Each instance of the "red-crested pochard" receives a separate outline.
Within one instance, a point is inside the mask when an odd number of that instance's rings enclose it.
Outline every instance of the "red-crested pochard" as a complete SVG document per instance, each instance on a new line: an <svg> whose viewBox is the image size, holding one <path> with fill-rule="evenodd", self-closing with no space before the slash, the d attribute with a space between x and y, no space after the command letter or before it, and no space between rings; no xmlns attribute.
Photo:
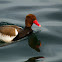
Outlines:
<svg viewBox="0 0 62 62"><path fill-rule="evenodd" d="M38 23L38 22L35 15L31 14L29 14L26 16L25 23L25 28L24 29L18 26L14 25L6 25L0 26L0 40L5 41L3 42L12 43L10 42L18 40L26 36L33 31L31 28L31 27L33 23L40 27L42 26Z"/></svg>

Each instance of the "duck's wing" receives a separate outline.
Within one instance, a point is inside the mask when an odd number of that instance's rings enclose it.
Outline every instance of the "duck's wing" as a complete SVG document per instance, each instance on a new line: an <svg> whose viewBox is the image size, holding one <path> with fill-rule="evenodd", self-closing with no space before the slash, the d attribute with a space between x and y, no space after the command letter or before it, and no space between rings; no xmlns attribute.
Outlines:
<svg viewBox="0 0 62 62"><path fill-rule="evenodd" d="M16 28L19 33L20 29L22 32L23 28L15 25L4 25L0 27L9 27Z"/></svg>
<svg viewBox="0 0 62 62"><path fill-rule="evenodd" d="M0 33L4 34L5 35L14 36L18 35L19 32L23 30L23 29L15 25L3 25L5 26L0 26Z"/></svg>

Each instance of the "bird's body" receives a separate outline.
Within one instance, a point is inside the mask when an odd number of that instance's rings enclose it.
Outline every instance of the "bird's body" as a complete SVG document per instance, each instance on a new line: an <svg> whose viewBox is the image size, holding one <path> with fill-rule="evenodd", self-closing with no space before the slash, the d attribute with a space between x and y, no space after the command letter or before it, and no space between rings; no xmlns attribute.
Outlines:
<svg viewBox="0 0 62 62"><path fill-rule="evenodd" d="M24 37L30 33L31 31L32 33L32 31L31 27L33 23L34 23L40 27L40 25L37 21L35 15L31 14L30 14L26 16L25 24L25 28L24 29L18 26L14 25L6 25L0 26L0 40L1 40L7 43L11 43L12 41L16 41Z"/></svg>
<svg viewBox="0 0 62 62"><path fill-rule="evenodd" d="M5 42L11 43L12 41L18 34L20 32L24 29L15 25L3 25L5 26L0 26L0 40L4 41Z"/></svg>

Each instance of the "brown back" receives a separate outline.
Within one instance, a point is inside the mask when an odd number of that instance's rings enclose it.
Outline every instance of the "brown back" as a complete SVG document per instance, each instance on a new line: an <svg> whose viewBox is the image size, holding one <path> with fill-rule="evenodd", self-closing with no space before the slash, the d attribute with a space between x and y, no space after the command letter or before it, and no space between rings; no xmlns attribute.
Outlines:
<svg viewBox="0 0 62 62"><path fill-rule="evenodd" d="M15 36L15 27L19 33L22 29L15 25L4 25L6 26L1 26L0 29L0 33L7 35L14 36Z"/></svg>

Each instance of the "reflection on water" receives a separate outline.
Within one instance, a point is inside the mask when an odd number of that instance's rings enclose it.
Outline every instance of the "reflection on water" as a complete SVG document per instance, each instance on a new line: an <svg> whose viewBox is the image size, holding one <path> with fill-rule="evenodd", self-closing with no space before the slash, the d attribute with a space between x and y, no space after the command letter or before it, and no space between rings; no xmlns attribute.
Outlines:
<svg viewBox="0 0 62 62"><path fill-rule="evenodd" d="M28 42L29 46L39 52L40 52L39 46L40 48L41 44L40 40L38 40L37 35L36 37L35 33L31 33L28 37Z"/></svg>
<svg viewBox="0 0 62 62"><path fill-rule="evenodd" d="M42 56L37 56L39 57L34 57L30 58L26 61L24 62L39 62L39 60L36 59L45 58ZM43 60L41 61L42 62L43 62Z"/></svg>

